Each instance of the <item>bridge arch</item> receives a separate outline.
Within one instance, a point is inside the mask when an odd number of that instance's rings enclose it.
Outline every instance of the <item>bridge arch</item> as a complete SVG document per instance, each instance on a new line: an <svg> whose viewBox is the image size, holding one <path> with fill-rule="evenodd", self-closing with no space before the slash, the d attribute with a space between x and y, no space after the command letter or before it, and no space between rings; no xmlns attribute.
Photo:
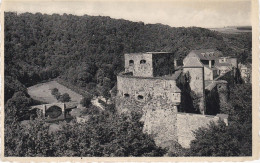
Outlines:
<svg viewBox="0 0 260 163"><path fill-rule="evenodd" d="M62 115L63 111L64 110L60 107L56 105L53 105L47 108L46 109L45 113L45 117L49 117L53 119L56 118L57 118Z"/></svg>

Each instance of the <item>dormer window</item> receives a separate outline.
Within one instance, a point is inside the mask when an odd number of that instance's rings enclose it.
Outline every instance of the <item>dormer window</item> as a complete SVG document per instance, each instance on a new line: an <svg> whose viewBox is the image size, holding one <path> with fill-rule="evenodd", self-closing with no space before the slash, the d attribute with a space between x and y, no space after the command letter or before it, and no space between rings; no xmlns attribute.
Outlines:
<svg viewBox="0 0 260 163"><path fill-rule="evenodd" d="M146 62L146 60L142 60L141 59L140 64L145 64Z"/></svg>
<svg viewBox="0 0 260 163"><path fill-rule="evenodd" d="M133 66L134 65L134 61L133 60L129 60L129 66Z"/></svg>

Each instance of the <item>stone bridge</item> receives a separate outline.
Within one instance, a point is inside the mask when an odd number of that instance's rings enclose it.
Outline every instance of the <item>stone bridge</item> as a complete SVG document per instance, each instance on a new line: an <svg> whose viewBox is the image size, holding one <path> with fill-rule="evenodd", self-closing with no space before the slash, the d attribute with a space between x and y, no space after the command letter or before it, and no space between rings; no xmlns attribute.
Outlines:
<svg viewBox="0 0 260 163"><path fill-rule="evenodd" d="M32 106L30 110L32 113L37 114L36 112L39 111L41 111L42 115L42 117L47 119L48 120L54 120L65 119L69 116L70 116L69 112L73 109L77 107L77 104L75 103L53 103L51 104L44 104L40 105Z"/></svg>

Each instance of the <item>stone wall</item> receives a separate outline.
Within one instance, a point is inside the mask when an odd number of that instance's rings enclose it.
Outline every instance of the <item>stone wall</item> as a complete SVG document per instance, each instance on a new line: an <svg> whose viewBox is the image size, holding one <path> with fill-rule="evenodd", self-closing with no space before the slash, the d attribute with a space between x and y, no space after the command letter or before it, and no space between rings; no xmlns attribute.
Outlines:
<svg viewBox="0 0 260 163"><path fill-rule="evenodd" d="M193 132L201 127L208 127L211 121L217 123L221 118L227 125L227 115L220 115L214 116L197 114L185 113L181 113L177 112L177 107L169 103L161 97L157 97L146 104L143 108L143 115L141 119L144 123L143 132L150 134L153 138L158 146L164 147L170 147L170 144L167 146L167 142L175 141L179 143L183 148L189 148L191 141L195 139Z"/></svg>
<svg viewBox="0 0 260 163"><path fill-rule="evenodd" d="M188 73L189 71L190 79L190 87L193 92L194 90L194 92L199 99L199 108L201 113L204 114L205 110L205 100L204 83L204 68L202 67L184 67L183 70L184 73Z"/></svg>
<svg viewBox="0 0 260 163"><path fill-rule="evenodd" d="M153 75L152 59L152 55L151 54L143 53L136 53L134 54L125 54L125 72L133 72L133 76L139 76L148 77L152 77Z"/></svg>
<svg viewBox="0 0 260 163"><path fill-rule="evenodd" d="M177 110L176 106L175 106L170 103L169 103L161 97L158 97L148 102L143 108L143 115L141 119L144 123L143 132L150 134L154 139L156 144L159 146L161 146L165 147L166 142L173 141L177 141L176 120Z"/></svg>
<svg viewBox="0 0 260 163"><path fill-rule="evenodd" d="M211 69L207 67L204 67L204 80L212 80L218 76L218 73L216 69Z"/></svg>
<svg viewBox="0 0 260 163"><path fill-rule="evenodd" d="M204 67L204 79L207 80L213 80L214 79L213 74L214 76L213 71L213 70L207 67Z"/></svg>
<svg viewBox="0 0 260 163"><path fill-rule="evenodd" d="M177 115L176 124L177 128L176 133L177 131L177 137L178 141L183 147L188 148L189 148L190 144L191 141L195 139L193 132L194 131L201 127L208 127L211 121L216 122L217 122L222 118L217 115L218 116L213 116L197 114L179 113ZM227 118L224 119L224 122L227 122Z"/></svg>
<svg viewBox="0 0 260 163"><path fill-rule="evenodd" d="M126 103L124 104L126 105L130 105L130 107L136 105L136 103L140 103L145 104L150 100L159 96L165 99L169 102L175 104L179 104L181 99L180 95L180 91L176 85L176 81L162 78L137 77L130 76L126 75L118 75L117 78L117 90L118 88L117 97L122 100L119 101ZM120 104L121 107L123 107L123 104Z"/></svg>
<svg viewBox="0 0 260 163"><path fill-rule="evenodd" d="M166 75L171 74L174 72L174 55L171 53L134 53L130 54L125 54L125 72L132 72L133 76L152 77L162 76Z"/></svg>

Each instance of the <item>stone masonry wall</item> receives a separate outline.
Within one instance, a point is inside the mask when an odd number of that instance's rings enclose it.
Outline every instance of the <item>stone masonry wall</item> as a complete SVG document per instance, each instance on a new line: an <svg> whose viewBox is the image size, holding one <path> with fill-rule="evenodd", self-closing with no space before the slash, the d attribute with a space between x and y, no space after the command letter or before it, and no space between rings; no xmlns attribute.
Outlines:
<svg viewBox="0 0 260 163"><path fill-rule="evenodd" d="M132 54L125 54L125 72L132 72L133 76L152 77L162 76L166 75L171 74L174 72L174 55L171 53L136 53Z"/></svg>
<svg viewBox="0 0 260 163"><path fill-rule="evenodd" d="M169 145L168 142L176 141L185 148L189 148L191 141L195 139L193 132L194 131L201 127L208 127L211 121L217 123L221 118L227 125L227 115L222 115L218 114L217 116L203 115L199 114L183 113L178 113L176 106L169 103L161 97L158 97L148 102L142 109L143 111L143 115L141 119L144 123L143 132L150 134L154 138L155 142L158 146L165 147L170 147L170 143Z"/></svg>
<svg viewBox="0 0 260 163"><path fill-rule="evenodd" d="M203 115L205 111L205 101L204 84L204 72L203 67L184 67L183 70L184 74L185 73L189 72L190 78L191 76L190 82L190 86L191 90L195 92L195 93L199 99L199 105L200 111Z"/></svg>
<svg viewBox="0 0 260 163"><path fill-rule="evenodd" d="M161 97L157 97L146 104L143 109L143 115L141 119L144 123L143 132L150 134L154 139L156 144L159 146L166 147L165 144L170 141L177 141L177 135L176 120L177 110L176 106L173 105L169 103Z"/></svg>
<svg viewBox="0 0 260 163"><path fill-rule="evenodd" d="M135 54L125 54L125 72L133 72L133 76L139 76L148 77L152 77L153 75L153 69L152 56L151 54L141 53L137 53ZM141 61L145 61L145 63L141 63ZM129 63L132 61L133 61L133 63Z"/></svg>
<svg viewBox="0 0 260 163"><path fill-rule="evenodd" d="M117 94L118 98L123 98L126 104L128 103L130 105L135 105L134 101L138 101L138 103L142 103L145 104L150 100L156 97L160 96L165 99L169 102L174 103L179 103L180 101L180 94L179 90L176 86L176 81L174 80L170 80L159 78L154 78L136 77L124 75L120 76L119 74L117 77L117 86L118 90Z"/></svg>
<svg viewBox="0 0 260 163"><path fill-rule="evenodd" d="M177 124L176 122L177 130L177 136L178 141L183 147L188 148L189 148L190 144L191 141L195 139L193 132L194 131L201 127L207 127L207 125L211 122L209 121L217 122L220 118L216 116L203 115L199 114L180 113L178 113L177 116Z"/></svg>

